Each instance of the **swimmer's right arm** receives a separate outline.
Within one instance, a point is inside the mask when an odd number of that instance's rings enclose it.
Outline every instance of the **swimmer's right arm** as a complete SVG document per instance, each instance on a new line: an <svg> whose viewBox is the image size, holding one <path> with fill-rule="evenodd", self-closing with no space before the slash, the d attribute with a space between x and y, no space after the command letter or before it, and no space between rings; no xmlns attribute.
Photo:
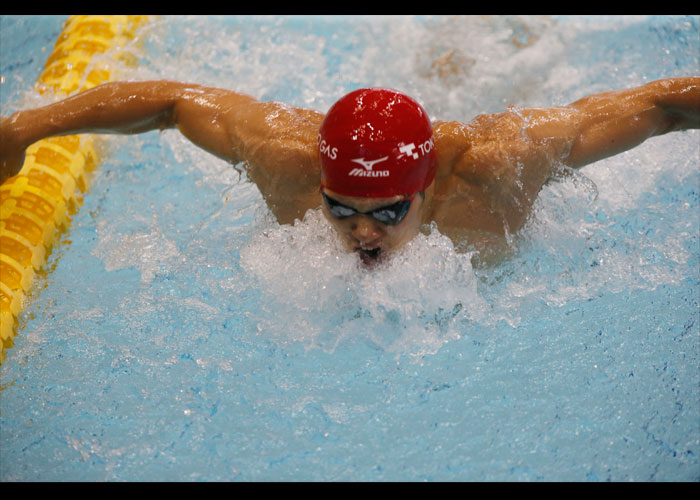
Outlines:
<svg viewBox="0 0 700 500"><path fill-rule="evenodd" d="M217 126L216 113L217 101L224 99L231 107L237 102L247 102L254 98L231 92L167 81L148 82L115 82L102 85L47 106L17 112L0 122L0 168L1 180L17 173L21 167L24 151L31 144L41 139L52 136L86 133L103 133L134 134L156 129L177 127L181 118L185 127L200 127L205 138L203 148L220 153L227 141ZM189 101L199 98L199 112L178 116L178 110Z"/></svg>
<svg viewBox="0 0 700 500"><path fill-rule="evenodd" d="M185 136L198 146L215 155L232 163L257 160L264 167L273 163L269 159L275 156L283 157L275 147L299 143L308 149L308 142L315 146L315 119L302 126L291 119L296 115L313 112L286 107L275 103L262 103L250 96L228 90L170 81L108 82L107 83L47 106L16 112L11 117L0 119L0 182L18 173L22 165L25 149L34 142L50 136L86 133L106 133L131 134L177 127ZM282 117L275 121L267 119L276 113ZM271 136L278 140L270 141Z"/></svg>

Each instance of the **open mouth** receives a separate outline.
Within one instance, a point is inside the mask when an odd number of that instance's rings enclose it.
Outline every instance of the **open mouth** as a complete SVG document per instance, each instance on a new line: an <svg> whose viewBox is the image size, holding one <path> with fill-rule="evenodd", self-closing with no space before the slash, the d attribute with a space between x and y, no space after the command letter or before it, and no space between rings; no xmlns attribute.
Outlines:
<svg viewBox="0 0 700 500"><path fill-rule="evenodd" d="M357 249L357 253L358 252L364 264L372 264L378 261L382 251L381 247L377 247L375 248L361 248Z"/></svg>

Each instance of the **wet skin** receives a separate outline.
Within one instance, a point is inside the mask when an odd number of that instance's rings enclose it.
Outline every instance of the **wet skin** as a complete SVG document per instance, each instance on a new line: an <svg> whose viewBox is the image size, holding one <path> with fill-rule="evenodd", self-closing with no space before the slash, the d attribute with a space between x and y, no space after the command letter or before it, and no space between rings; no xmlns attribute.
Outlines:
<svg viewBox="0 0 700 500"><path fill-rule="evenodd" d="M371 258L379 247L379 255L389 254L415 236L423 224L434 222L441 233L452 239L456 246L480 250L501 246L524 225L540 190L558 166L577 168L632 148L651 137L679 130L700 128L700 77L659 80L634 88L594 94L565 106L546 108L511 108L503 113L480 115L467 123L434 121L433 128L438 164L435 180L425 191L425 199L416 198L406 219L392 228L360 213L339 221L323 211L348 248ZM197 146L233 164L243 164L277 220L283 224L302 219L307 210L323 206L319 190L321 169L317 138L324 114L275 102L264 102L234 91L172 81L145 82L116 82L105 84L53 104L0 118L0 182L19 172L26 148L35 141L49 136L82 133L109 133L132 134L155 129L176 128ZM329 192L338 201L363 212L397 201L402 198L351 198Z"/></svg>

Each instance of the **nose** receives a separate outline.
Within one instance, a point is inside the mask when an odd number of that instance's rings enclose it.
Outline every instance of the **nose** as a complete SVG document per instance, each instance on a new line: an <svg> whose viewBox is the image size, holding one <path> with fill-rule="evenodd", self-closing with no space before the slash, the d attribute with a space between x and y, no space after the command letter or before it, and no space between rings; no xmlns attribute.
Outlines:
<svg viewBox="0 0 700 500"><path fill-rule="evenodd" d="M352 222L351 231L352 236L362 244L368 243L378 239L383 235L382 231L378 224L368 217L360 215Z"/></svg>

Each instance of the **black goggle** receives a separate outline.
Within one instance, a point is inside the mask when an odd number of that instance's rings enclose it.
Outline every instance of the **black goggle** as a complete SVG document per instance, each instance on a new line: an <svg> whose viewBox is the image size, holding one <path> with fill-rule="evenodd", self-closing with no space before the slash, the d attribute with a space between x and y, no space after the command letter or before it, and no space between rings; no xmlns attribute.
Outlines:
<svg viewBox="0 0 700 500"><path fill-rule="evenodd" d="M346 206L334 199L329 197L324 193L321 194L328 210L334 218L343 219L358 214L369 216L384 224L393 226L398 224L404 219L408 212L415 193L408 199L402 200L393 204L382 207L366 212L361 212L351 207Z"/></svg>

